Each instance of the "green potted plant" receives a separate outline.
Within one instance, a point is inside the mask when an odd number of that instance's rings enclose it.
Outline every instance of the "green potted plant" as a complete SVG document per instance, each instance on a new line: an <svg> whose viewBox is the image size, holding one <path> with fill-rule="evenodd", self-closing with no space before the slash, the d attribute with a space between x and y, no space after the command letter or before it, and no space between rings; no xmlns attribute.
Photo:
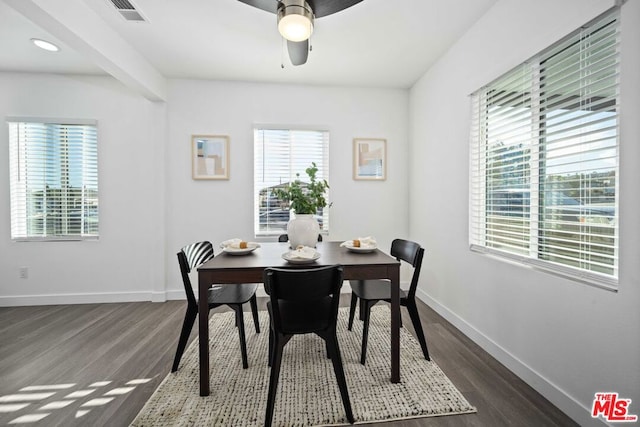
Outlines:
<svg viewBox="0 0 640 427"><path fill-rule="evenodd" d="M292 182L287 184L282 188L278 188L274 189L274 195L284 202L289 202L289 208L294 212L295 217L291 218L288 224L287 229L290 244L294 248L301 245L306 246L315 247L320 229L317 220L313 217L319 209L327 206L325 194L329 186L326 180L318 180L316 176L319 171L314 161L305 171L309 178L309 182L305 183L300 180L300 174L296 174L296 179Z"/></svg>

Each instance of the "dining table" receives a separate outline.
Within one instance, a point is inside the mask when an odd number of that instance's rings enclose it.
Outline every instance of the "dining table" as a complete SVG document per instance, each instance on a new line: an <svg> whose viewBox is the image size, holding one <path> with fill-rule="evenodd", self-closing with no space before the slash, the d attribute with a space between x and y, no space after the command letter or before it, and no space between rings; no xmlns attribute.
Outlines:
<svg viewBox="0 0 640 427"><path fill-rule="evenodd" d="M325 241L317 243L316 250L321 256L312 262L304 264L293 264L282 257L291 250L288 242L265 242L253 251L240 255L233 255L222 250L215 256L198 267L198 287L199 295L206 295L210 286L217 285L228 285L244 283L263 283L263 272L268 267L287 268L311 268L338 264L343 267L343 280L388 279L391 290L391 300L390 309L391 313L390 372L390 382L400 383L400 261L378 249L357 252L341 245L341 242ZM209 355L209 312L207 298L199 298L199 350L200 396L208 396L210 392Z"/></svg>

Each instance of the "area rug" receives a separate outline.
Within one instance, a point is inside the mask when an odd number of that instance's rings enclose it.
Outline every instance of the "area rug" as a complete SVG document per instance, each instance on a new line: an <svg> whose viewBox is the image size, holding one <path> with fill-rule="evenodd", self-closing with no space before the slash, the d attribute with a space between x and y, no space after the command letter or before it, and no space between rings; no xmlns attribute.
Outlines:
<svg viewBox="0 0 640 427"><path fill-rule="evenodd" d="M210 396L199 397L198 342L193 342L184 353L179 370L167 376L134 420L132 426L263 426L269 379L269 369L267 365L268 333L268 312L260 312L261 333L256 335L250 313L245 314L249 369L243 369L233 311L210 315L210 391ZM471 413L476 412L435 363L424 359L418 341L405 329L401 328L401 384L390 383L390 311L387 305L372 308L366 366L359 363L363 322L355 320L352 332L347 330L348 308L339 309L338 337L349 392L356 424L413 418ZM273 426L323 426L348 424L330 360L326 358L324 342L314 334L295 337L285 346L273 421Z"/></svg>

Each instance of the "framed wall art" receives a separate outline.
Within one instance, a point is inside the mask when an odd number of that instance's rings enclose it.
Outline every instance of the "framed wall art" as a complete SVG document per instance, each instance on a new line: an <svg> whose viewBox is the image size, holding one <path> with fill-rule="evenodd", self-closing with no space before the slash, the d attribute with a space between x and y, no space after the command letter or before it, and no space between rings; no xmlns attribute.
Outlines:
<svg viewBox="0 0 640 427"><path fill-rule="evenodd" d="M192 135L191 143L192 145L192 176L194 180L210 179L211 180L224 180L229 179L229 137L222 135Z"/></svg>
<svg viewBox="0 0 640 427"><path fill-rule="evenodd" d="M353 180L386 180L386 139L374 138L355 138L353 141L354 149L353 162Z"/></svg>

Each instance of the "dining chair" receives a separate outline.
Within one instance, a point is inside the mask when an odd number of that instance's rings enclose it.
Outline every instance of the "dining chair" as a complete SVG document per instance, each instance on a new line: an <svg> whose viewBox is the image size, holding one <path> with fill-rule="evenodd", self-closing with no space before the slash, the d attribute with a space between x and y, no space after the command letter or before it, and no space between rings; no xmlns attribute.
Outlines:
<svg viewBox="0 0 640 427"><path fill-rule="evenodd" d="M354 422L337 336L336 328L340 293L343 281L343 270L341 266L335 265L310 269L293 269L267 268L264 272L265 290L270 298L267 304L270 321L269 350L269 366L271 366L265 422L265 426L271 426L284 347L294 335L314 333L324 340L328 356L331 360L347 418L350 423Z"/></svg>
<svg viewBox="0 0 640 427"><path fill-rule="evenodd" d="M417 243L401 239L395 239L391 246L391 255L399 261L408 262L413 268L413 274L408 292L400 288L400 305L407 308L417 337L426 360L430 360L427 345L418 312L415 296L424 253L424 249ZM370 315L371 308L380 301L391 302L391 288L388 280L350 280L352 292L348 327L348 331L352 329L358 299L360 299L360 318L363 322L363 332L360 363L365 365Z"/></svg>
<svg viewBox="0 0 640 427"><path fill-rule="evenodd" d="M187 306L180 336L172 368L172 373L177 370L198 312L198 303L193 290L189 276L190 272L201 264L214 257L213 245L207 241L202 241L185 246L177 254L178 260L187 299ZM235 310L235 324L238 329L239 334L243 368L248 368L245 334L242 305L249 301L253 316L256 332L260 333L256 296L257 284L236 284L232 285L215 285L208 289L208 310L225 305Z"/></svg>
<svg viewBox="0 0 640 427"><path fill-rule="evenodd" d="M278 242L288 242L289 238L288 239L288 234L280 234L278 238ZM322 236L320 233L318 236L318 242L322 242L323 240Z"/></svg>

